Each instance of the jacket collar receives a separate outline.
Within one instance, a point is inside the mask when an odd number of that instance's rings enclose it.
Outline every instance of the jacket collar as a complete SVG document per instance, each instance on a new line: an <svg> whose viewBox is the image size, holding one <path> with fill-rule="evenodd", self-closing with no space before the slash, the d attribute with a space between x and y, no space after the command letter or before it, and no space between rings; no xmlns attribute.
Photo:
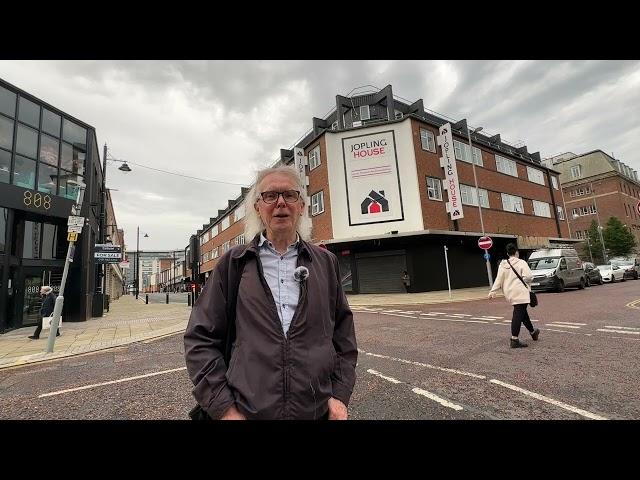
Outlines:
<svg viewBox="0 0 640 480"><path fill-rule="evenodd" d="M245 249L236 249L240 251L232 253L232 258L237 259L241 258L248 253L250 253L256 256L259 255L260 243L261 235L265 232L261 232L255 236ZM304 254L312 262L311 249L309 244L305 241L298 235L298 240L297 244L298 254L300 255Z"/></svg>

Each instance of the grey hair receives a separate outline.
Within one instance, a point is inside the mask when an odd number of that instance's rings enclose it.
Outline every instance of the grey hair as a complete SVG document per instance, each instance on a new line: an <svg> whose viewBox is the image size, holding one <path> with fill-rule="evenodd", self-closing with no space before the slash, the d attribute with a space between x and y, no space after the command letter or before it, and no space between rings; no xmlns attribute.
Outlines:
<svg viewBox="0 0 640 480"><path fill-rule="evenodd" d="M40 290L46 294L49 294L53 290L51 286L42 286Z"/></svg>
<svg viewBox="0 0 640 480"><path fill-rule="evenodd" d="M302 200L305 207L303 210L303 215L299 217L296 229L299 235L303 240L308 241L311 237L312 223L309 216L306 195L306 189L303 185L296 169L290 166L279 166L263 169L257 172L255 181L251 189L245 197L245 214L244 221L246 242L249 242L258 234L262 232L266 227L255 207L259 197L259 188L261 183L268 175L276 173L287 175L296 184L296 189L300 191Z"/></svg>

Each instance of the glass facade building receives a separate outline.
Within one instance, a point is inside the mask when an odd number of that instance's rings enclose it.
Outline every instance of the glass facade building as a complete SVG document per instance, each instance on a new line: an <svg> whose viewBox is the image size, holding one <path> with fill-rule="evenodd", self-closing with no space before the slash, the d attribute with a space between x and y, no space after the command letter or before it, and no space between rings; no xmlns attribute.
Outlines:
<svg viewBox="0 0 640 480"><path fill-rule="evenodd" d="M98 235L98 225L102 176L95 129L20 89L0 79L0 333L17 328L36 325L39 320L40 297L39 290L42 285L51 285L56 293L59 289L68 245L66 237L67 220L81 184L86 186L81 213L87 221L77 244L66 285L63 315L66 321L83 321L91 316L96 277L92 260L93 246Z"/></svg>

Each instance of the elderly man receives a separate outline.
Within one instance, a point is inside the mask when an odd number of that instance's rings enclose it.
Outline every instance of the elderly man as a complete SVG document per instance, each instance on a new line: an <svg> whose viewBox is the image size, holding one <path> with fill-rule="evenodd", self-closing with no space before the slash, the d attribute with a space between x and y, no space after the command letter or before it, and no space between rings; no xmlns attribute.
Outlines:
<svg viewBox="0 0 640 480"><path fill-rule="evenodd" d="M354 386L357 351L353 317L342 288L337 259L331 252L309 243L310 221L297 172L288 166L259 171L254 186L245 199L248 206L245 218L245 238L253 238L249 245L235 247L220 258L193 309L184 338L187 370L194 385L193 393L198 403L212 419L314 419L345 420L348 415L347 406Z"/></svg>
<svg viewBox="0 0 640 480"><path fill-rule="evenodd" d="M40 294L43 300L40 310L40 318L39 323L33 335L28 337L29 339L38 340L42 329L43 318L48 317L52 315L54 310L56 297L51 287L49 286L42 286L40 290ZM59 328L55 335L58 336L60 335Z"/></svg>

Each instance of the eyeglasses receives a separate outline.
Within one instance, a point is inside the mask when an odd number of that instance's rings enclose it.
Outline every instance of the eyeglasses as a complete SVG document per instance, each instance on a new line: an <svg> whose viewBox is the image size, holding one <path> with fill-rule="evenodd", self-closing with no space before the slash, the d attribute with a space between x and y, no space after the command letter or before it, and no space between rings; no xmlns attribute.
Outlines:
<svg viewBox="0 0 640 480"><path fill-rule="evenodd" d="M267 191L260 193L260 195L264 203L268 204L272 204L277 202L281 194L285 202L291 204L296 202L300 197L300 192L296 190L287 190L282 192L272 191Z"/></svg>

